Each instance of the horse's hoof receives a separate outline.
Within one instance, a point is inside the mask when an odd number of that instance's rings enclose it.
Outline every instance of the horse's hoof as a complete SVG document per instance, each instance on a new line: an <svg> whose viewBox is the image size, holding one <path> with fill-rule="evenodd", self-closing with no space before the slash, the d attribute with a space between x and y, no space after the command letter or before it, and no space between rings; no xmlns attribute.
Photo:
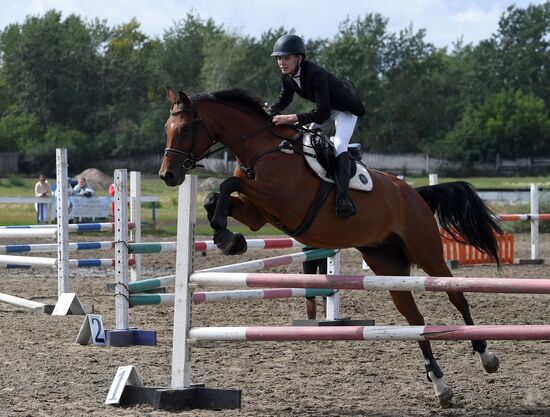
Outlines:
<svg viewBox="0 0 550 417"><path fill-rule="evenodd" d="M233 237L233 233L226 229L215 232L213 240L217 247L219 249L225 254L227 254L226 251L230 250L232 245Z"/></svg>
<svg viewBox="0 0 550 417"><path fill-rule="evenodd" d="M239 255L245 253L247 249L247 244L246 240L242 234L238 233L235 234L226 229L216 232L214 236L214 242L224 255Z"/></svg>
<svg viewBox="0 0 550 417"><path fill-rule="evenodd" d="M233 235L233 243L230 250L228 254L231 255L239 255L244 254L247 250L247 242L243 235L239 233L237 233Z"/></svg>
<svg viewBox="0 0 550 417"><path fill-rule="evenodd" d="M487 352L480 356L480 358L481 362L484 368L487 373L496 373L499 368L499 360L497 356L493 353L491 352Z"/></svg>
<svg viewBox="0 0 550 417"><path fill-rule="evenodd" d="M441 407L446 408L450 407L452 404L453 392L451 388L450 387L446 387L439 395L438 393L438 397Z"/></svg>

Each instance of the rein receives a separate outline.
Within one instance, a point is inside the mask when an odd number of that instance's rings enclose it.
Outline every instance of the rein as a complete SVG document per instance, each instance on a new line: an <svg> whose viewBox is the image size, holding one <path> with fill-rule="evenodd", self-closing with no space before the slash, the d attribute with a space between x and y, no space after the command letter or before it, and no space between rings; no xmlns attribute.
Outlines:
<svg viewBox="0 0 550 417"><path fill-rule="evenodd" d="M164 153L165 156L175 155L185 157L181 165L185 170L189 170L201 165L196 164L201 160L207 158L214 153L227 147L224 144L212 150L209 148L203 155L197 158L195 152L199 128L202 125L208 137L213 145L219 142L211 133L204 122L204 120L197 109L185 108L182 104L178 104L176 110L170 110L170 115L174 115L185 112L194 114L194 119L191 125L192 129L191 136L192 141L191 150L187 152L176 148L166 147ZM296 152L305 153L297 149L289 142L296 142L303 132L309 131L309 129L292 125L287 125L299 132L289 138L283 137L268 129L272 124L271 120L265 124L254 130L234 139L235 143L240 143L253 137L265 130L271 134L283 140L277 147L261 153L253 158L252 162L248 168L239 164L239 169L249 178L254 178L254 174L253 169L257 161L262 157L270 153L277 152L284 152L290 154ZM237 107L230 105L230 107Z"/></svg>

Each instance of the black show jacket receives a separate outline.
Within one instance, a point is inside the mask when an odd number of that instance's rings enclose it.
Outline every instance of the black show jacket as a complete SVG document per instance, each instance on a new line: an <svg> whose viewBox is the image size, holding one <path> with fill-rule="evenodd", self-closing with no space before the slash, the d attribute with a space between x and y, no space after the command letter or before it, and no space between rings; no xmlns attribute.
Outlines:
<svg viewBox="0 0 550 417"><path fill-rule="evenodd" d="M278 113L285 109L292 101L295 92L304 99L314 102L317 106L309 112L297 114L299 125L305 125L311 123L321 124L330 118L331 110L347 111L361 118L366 112L357 91L350 82L341 80L320 66L309 61L301 62L300 81L300 88L290 74L282 74L282 87L278 101L270 106L270 111Z"/></svg>

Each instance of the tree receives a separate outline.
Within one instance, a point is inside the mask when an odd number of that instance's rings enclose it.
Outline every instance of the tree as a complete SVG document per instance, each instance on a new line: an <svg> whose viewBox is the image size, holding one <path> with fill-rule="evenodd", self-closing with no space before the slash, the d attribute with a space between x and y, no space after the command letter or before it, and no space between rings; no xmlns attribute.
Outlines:
<svg viewBox="0 0 550 417"><path fill-rule="evenodd" d="M36 144L37 139L41 139L43 136L43 130L40 126L39 121L37 116L33 114L23 114L19 115L4 115L4 117L0 118L0 152L14 152L19 150L27 143L32 143Z"/></svg>
<svg viewBox="0 0 550 417"><path fill-rule="evenodd" d="M98 93L99 61L86 24L77 16L71 15L62 21L60 12L49 11L42 17L27 17L23 24L9 25L2 33L0 40L3 62L3 71L10 93L16 100L19 108L24 112L37 114L42 124L57 123L66 124L83 129L86 120L85 115L97 108L98 102Z"/></svg>
<svg viewBox="0 0 550 417"><path fill-rule="evenodd" d="M540 5L530 5L524 10L511 5L499 20L499 28L495 36L495 40L497 44L500 64L500 77L505 89L520 89L525 92L543 98L548 106L550 105L550 92L548 88L550 84L550 2L546 2Z"/></svg>
<svg viewBox="0 0 550 417"><path fill-rule="evenodd" d="M364 17L353 20L347 19L340 24L339 31L335 38L331 41L326 42L325 47L319 52L319 62L336 75L341 78L351 81L358 90L367 109L367 115L359 121L356 136L360 136L367 147L372 149L373 143L372 129L367 132L367 127L377 124L382 97L380 77L384 71L382 54L388 41L387 20L378 14L368 14Z"/></svg>
<svg viewBox="0 0 550 417"><path fill-rule="evenodd" d="M440 77L446 70L444 52L436 50L432 44L425 42L425 30L415 31L411 26L397 34L390 34L382 53L382 65L380 103L370 129L367 142L371 144L372 148L383 152L420 152L426 144L431 142L438 133L441 127L446 125L444 109L446 77Z"/></svg>
<svg viewBox="0 0 550 417"><path fill-rule="evenodd" d="M209 91L239 87L249 91L253 95L271 102L276 99L280 90L280 73L273 57L270 57L274 42L286 32L280 27L277 31L266 31L258 40L251 37L240 37L234 34L220 35L208 43L202 74L203 86Z"/></svg>
<svg viewBox="0 0 550 417"><path fill-rule="evenodd" d="M177 22L170 28L166 30L163 37L164 45L164 52L162 58L162 69L164 73L164 85L169 85L190 92L202 91L201 75L207 50L206 46L223 33L221 26L216 25L213 19L202 20L197 13L189 12L184 19Z"/></svg>
<svg viewBox="0 0 550 417"><path fill-rule="evenodd" d="M550 120L548 116L548 112L542 99L525 94L520 91L503 90L503 91L486 99L482 105L470 108L465 114L454 130L450 132L440 144L440 154L451 159L464 161L468 165L478 162L494 161L497 155L506 158L514 159L520 157L528 157L533 155L548 154L550 150Z"/></svg>

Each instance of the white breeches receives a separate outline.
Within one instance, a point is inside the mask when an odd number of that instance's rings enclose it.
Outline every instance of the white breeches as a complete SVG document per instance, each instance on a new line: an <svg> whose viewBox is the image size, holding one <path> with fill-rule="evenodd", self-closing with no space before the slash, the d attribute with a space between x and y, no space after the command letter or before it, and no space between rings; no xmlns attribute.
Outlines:
<svg viewBox="0 0 550 417"><path fill-rule="evenodd" d="M336 110L331 110L330 120L334 121L335 127L335 136L329 138L333 141L335 148L335 155L337 156L343 152L347 151L348 145L351 139L358 117L349 112L344 112ZM315 126L321 128L322 125L315 124Z"/></svg>

